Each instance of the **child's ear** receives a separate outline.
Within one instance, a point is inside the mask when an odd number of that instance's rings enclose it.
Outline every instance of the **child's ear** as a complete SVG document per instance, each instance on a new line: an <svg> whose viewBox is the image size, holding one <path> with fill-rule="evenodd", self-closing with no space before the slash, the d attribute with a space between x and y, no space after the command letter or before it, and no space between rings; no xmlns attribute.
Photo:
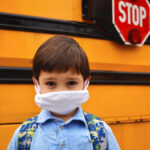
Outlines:
<svg viewBox="0 0 150 150"><path fill-rule="evenodd" d="M34 85L38 86L37 85L37 82L34 76L33 75L32 79L34 83Z"/></svg>

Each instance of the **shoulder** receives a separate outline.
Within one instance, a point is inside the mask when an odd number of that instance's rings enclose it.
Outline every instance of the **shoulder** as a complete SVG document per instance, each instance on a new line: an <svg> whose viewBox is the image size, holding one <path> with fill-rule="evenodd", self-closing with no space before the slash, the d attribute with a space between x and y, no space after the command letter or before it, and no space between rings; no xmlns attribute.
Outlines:
<svg viewBox="0 0 150 150"><path fill-rule="evenodd" d="M103 122L100 118L92 114L90 114L86 112L85 117L86 118L90 133L91 137L93 140L93 144L95 147L99 146L103 149L107 149L107 139L106 132Z"/></svg>
<svg viewBox="0 0 150 150"><path fill-rule="evenodd" d="M102 137L105 137L105 132L106 134L105 129L105 128L102 120L98 117L97 116L90 113L84 111L85 118L88 126L91 131L94 131L99 133L99 135L100 133Z"/></svg>
<svg viewBox="0 0 150 150"><path fill-rule="evenodd" d="M18 137L21 126L21 124L15 131L8 146L8 149L6 150L17 150L18 148Z"/></svg>
<svg viewBox="0 0 150 150"><path fill-rule="evenodd" d="M27 131L25 130L31 128L35 129L36 128L36 124L38 116L33 116L35 117L30 118L23 122L20 128L20 133Z"/></svg>
<svg viewBox="0 0 150 150"><path fill-rule="evenodd" d="M106 122L102 121L106 131L107 137L108 138L114 139L115 137L113 133L111 128L110 127Z"/></svg>
<svg viewBox="0 0 150 150"><path fill-rule="evenodd" d="M99 120L97 121L101 121L101 119L95 115L92 114L87 112L83 111L84 114L86 119L92 119L94 121Z"/></svg>
<svg viewBox="0 0 150 150"><path fill-rule="evenodd" d="M92 114L85 112L84 112L86 120L89 120L87 121L88 123L89 124L94 125L100 136L100 138L101 136L103 140L104 139L106 138L108 150L120 150L120 148L114 135L110 127L107 123L103 121L98 117ZM93 129L93 128L94 127L90 128Z"/></svg>
<svg viewBox="0 0 150 150"><path fill-rule="evenodd" d="M11 139L11 140L8 146L8 150L17 150L18 148L18 140L21 136L22 139L24 136L23 135L25 131L26 133L26 129L32 128L34 130L36 126L36 122L38 117L36 116L31 118L30 118L23 122L15 131L12 138Z"/></svg>
<svg viewBox="0 0 150 150"><path fill-rule="evenodd" d="M106 130L104 128L103 121L98 117L97 116L87 112L83 111L85 118L86 121L89 127L92 126L96 129L94 130L100 130L100 128L104 130Z"/></svg>
<svg viewBox="0 0 150 150"><path fill-rule="evenodd" d="M113 133L111 128L110 127L106 122L102 121L105 129L106 131L107 140L108 146L108 150L115 150L113 149L117 150L121 150L120 149L119 145Z"/></svg>
<svg viewBox="0 0 150 150"><path fill-rule="evenodd" d="M18 147L24 149L30 149L31 142L35 132L37 128L37 119L38 117L36 116L34 117L33 117L29 119L24 122L23 123L21 126L18 137Z"/></svg>

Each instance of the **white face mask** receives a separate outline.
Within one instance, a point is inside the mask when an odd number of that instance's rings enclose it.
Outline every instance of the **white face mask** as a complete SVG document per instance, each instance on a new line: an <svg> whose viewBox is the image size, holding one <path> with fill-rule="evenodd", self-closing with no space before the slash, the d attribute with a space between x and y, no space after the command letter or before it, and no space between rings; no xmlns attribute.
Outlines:
<svg viewBox="0 0 150 150"><path fill-rule="evenodd" d="M86 88L88 87L88 83L86 82L85 81L86 86L84 90L76 91L65 91L51 92L43 94L40 94L40 89L39 85L36 87L35 85L35 89L37 93L35 96L35 101L37 105L41 108L45 109L51 112L61 115L66 115L70 113L87 101L89 98L89 94L87 89Z"/></svg>

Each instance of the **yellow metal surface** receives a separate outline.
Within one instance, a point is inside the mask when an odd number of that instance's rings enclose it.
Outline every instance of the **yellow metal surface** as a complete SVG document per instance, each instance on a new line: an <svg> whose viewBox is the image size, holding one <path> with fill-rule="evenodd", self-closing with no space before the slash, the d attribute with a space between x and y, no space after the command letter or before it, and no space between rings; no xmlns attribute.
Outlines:
<svg viewBox="0 0 150 150"><path fill-rule="evenodd" d="M19 128L19 124L15 124L17 125L0 125L0 149L2 150L6 150L10 141L10 138L11 140L13 133L14 135L14 131L15 131L18 126Z"/></svg>
<svg viewBox="0 0 150 150"><path fill-rule="evenodd" d="M101 85L95 86L93 85L89 87L90 95L90 100L86 102L83 108L90 112L91 112L103 118L114 117L124 117L148 115L150 115L149 107L150 105L149 96L150 98L150 86L127 86L121 85L123 86L115 85ZM140 91L144 91L144 95L143 92Z"/></svg>
<svg viewBox="0 0 150 150"><path fill-rule="evenodd" d="M150 132L150 122L146 123L139 123L125 124L111 125L111 127L116 137L121 148L121 150L149 150L149 146Z"/></svg>
<svg viewBox="0 0 150 150"><path fill-rule="evenodd" d="M85 38L74 37L79 43L84 50L86 51L91 67L91 69L100 70L122 71L139 72L150 72L150 62L149 55L150 57L149 45L145 45L142 47L132 47L120 45L114 42L106 40L95 39ZM11 66L15 63L17 67L22 66L27 67L32 66L31 61L37 49L44 41L53 36L49 34L33 33L24 32L16 31L0 30L0 40L2 44L0 46L1 51L0 54L0 66ZM17 63L20 61L22 63ZM10 61L7 60L12 60Z"/></svg>
<svg viewBox="0 0 150 150"><path fill-rule="evenodd" d="M51 18L57 19L72 20L73 20L73 9L74 11L73 5L73 1L71 0L35 0L10 0L1 0L1 3L0 8L1 12L13 13L18 14L28 15L35 16ZM80 2L79 0L78 3Z"/></svg>
<svg viewBox="0 0 150 150"><path fill-rule="evenodd" d="M149 110L150 102L149 100L150 96L150 86L140 86L118 85L93 85L89 87L90 95L90 99L87 103L83 105L83 109L98 116L109 123L114 123L111 126L122 150L149 150L150 128L150 122L136 123L134 121L149 120L150 118L150 108ZM150 45L145 45L141 47L124 46L111 41L91 38L72 37L78 41L81 46L86 52L89 59L91 70L98 70L121 71L134 72L150 72ZM34 104L34 94L35 96L34 86L30 84L22 85L24 84L0 84L0 142L0 149L5 150L15 129L20 125L14 124L19 123L34 115L38 114L41 110ZM37 48L47 39L53 36L53 34L47 34L6 30L0 30L0 67L33 67L31 62ZM32 0L1 0L0 8L1 12L11 13L27 15L75 21L82 21L81 6L81 0ZM8 123L15 123L12 125L8 125ZM121 122L121 124L116 124L117 122Z"/></svg>
<svg viewBox="0 0 150 150"><path fill-rule="evenodd" d="M91 71L92 70L96 70L111 71L118 71L135 72L145 72L149 73L150 71L150 66L148 65L133 65L123 64L119 64L103 63L97 63L99 62L95 63L89 62L90 66ZM32 59L18 58L8 58L0 57L0 66L7 67L27 67L32 68Z"/></svg>
<svg viewBox="0 0 150 150"><path fill-rule="evenodd" d="M146 116L150 115L149 108L150 86L109 86L103 85L95 86L93 85L89 87L90 95L90 99L83 106L83 108L87 111L92 113L95 114L103 119L108 121L112 121L112 119L122 120L127 118L131 119L136 116L139 117ZM33 85L13 85L1 84L0 87L0 94L1 98L0 105L0 123L22 122L23 121L28 118L37 114L40 110L36 105L34 101L34 97L35 93ZM141 91L145 91L144 95Z"/></svg>
<svg viewBox="0 0 150 150"><path fill-rule="evenodd" d="M35 95L34 86L32 85L16 85L12 84L10 85L4 84L6 85L1 84L0 87L0 100L1 98L0 105L0 123L13 123L22 122L28 118L36 114L41 110L35 105L34 100L34 93Z"/></svg>

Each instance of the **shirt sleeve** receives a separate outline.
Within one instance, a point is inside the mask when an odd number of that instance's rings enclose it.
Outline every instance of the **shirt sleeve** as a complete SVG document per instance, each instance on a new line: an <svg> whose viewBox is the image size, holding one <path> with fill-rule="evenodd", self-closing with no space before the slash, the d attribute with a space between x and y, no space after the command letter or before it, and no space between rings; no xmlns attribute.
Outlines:
<svg viewBox="0 0 150 150"><path fill-rule="evenodd" d="M18 127L14 133L14 134L8 146L7 150L17 150L18 146L18 139L19 131L21 126L19 127Z"/></svg>
<svg viewBox="0 0 150 150"><path fill-rule="evenodd" d="M120 150L120 148L114 135L110 127L104 122L103 123L106 130L107 140L108 146L108 150Z"/></svg>

